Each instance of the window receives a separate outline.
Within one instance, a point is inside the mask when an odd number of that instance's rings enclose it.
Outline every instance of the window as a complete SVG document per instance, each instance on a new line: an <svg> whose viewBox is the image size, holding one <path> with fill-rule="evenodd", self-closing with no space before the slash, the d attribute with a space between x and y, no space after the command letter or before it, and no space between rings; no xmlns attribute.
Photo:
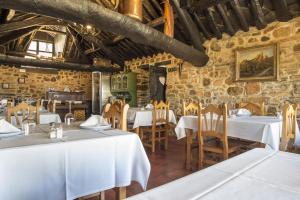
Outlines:
<svg viewBox="0 0 300 200"><path fill-rule="evenodd" d="M41 41L33 40L30 45L27 51L27 53L29 53L37 56L43 58L52 58L53 56L53 43ZM34 58L36 57L32 56L29 55L25 57L28 58Z"/></svg>

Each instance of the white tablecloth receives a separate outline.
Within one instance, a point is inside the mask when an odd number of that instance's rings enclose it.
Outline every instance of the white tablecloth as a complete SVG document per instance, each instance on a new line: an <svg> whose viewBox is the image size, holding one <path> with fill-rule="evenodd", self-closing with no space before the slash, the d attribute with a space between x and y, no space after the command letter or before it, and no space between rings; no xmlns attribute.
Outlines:
<svg viewBox="0 0 300 200"><path fill-rule="evenodd" d="M61 119L59 115L55 113L51 113L47 112L48 113L40 113L40 124L49 124L53 122L56 123L61 123ZM14 116L12 116L11 119L12 124L16 126L17 124L16 120ZM22 122L22 116L17 116L19 117L19 121Z"/></svg>
<svg viewBox="0 0 300 200"><path fill-rule="evenodd" d="M130 108L128 111L127 118L129 122L133 122L133 128L137 128L141 126L151 126L152 124L152 110L142 110L139 108ZM173 111L171 110L169 110L169 122L176 124L176 117Z"/></svg>
<svg viewBox="0 0 300 200"><path fill-rule="evenodd" d="M190 175L127 199L130 200L190 200L234 200L264 200L268 199L295 200L300 198L300 155L283 152L274 151L266 149L255 149L200 171Z"/></svg>
<svg viewBox="0 0 300 200"><path fill-rule="evenodd" d="M263 116L252 116L250 117L244 117L228 118L228 136L259 142L266 144L268 148L269 147L275 150L279 150L281 131L282 133L282 120L275 117ZM176 134L178 139L186 137L185 128L190 129L194 131L198 131L198 123L197 116L182 116L179 121L175 129ZM299 129L297 125L297 130L296 145L299 146L300 144Z"/></svg>
<svg viewBox="0 0 300 200"><path fill-rule="evenodd" d="M104 131L100 133L87 130L73 130L71 131L66 131L63 139L49 139L45 133L38 133L29 135L0 141L0 199L7 200L65 200L74 199L78 197L116 187L122 187L130 185L132 181L138 181L145 190L150 171L150 164L141 142L137 135L121 131L115 130Z"/></svg>

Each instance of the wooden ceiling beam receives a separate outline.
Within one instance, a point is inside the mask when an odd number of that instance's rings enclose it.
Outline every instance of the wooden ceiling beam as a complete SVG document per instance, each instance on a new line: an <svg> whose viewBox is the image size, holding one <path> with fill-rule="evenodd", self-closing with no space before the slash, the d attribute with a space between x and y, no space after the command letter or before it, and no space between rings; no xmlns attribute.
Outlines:
<svg viewBox="0 0 300 200"><path fill-rule="evenodd" d="M217 39L221 39L222 37L222 33L219 28L217 24L217 23L214 18L213 11L211 9L207 9L206 11L205 9L205 13L208 23L209 26L216 37Z"/></svg>
<svg viewBox="0 0 300 200"><path fill-rule="evenodd" d="M0 25L0 34L1 34L5 33L22 29L36 26L49 25L61 25L64 23L59 22L55 19L46 17L38 17L31 19L22 21L14 22L9 23Z"/></svg>
<svg viewBox="0 0 300 200"><path fill-rule="evenodd" d="M202 43L204 40L200 34L195 23L194 22L191 17L187 10L180 7L180 5L179 0L171 0L171 2L170 2L174 11L177 13L179 21L180 21L185 29L185 33L186 31L188 35L188 37L190 37L192 42L192 46L194 46L194 48L199 50L200 51L204 52L204 47L203 49Z"/></svg>
<svg viewBox="0 0 300 200"><path fill-rule="evenodd" d="M278 21L285 22L286 22L292 19L292 15L289 10L287 4L286 0L274 0L276 1L271 1L275 10L276 17Z"/></svg>
<svg viewBox="0 0 300 200"><path fill-rule="evenodd" d="M201 20L199 16L195 11L193 14L193 15L196 23L199 27L201 30L201 31L207 39L213 38L212 37L212 35L211 34L204 25Z"/></svg>
<svg viewBox="0 0 300 200"><path fill-rule="evenodd" d="M25 58L13 56L3 55L5 54L0 54L0 63L11 65L16 65L33 66L43 68L64 69L70 70L89 71L96 71L109 72L113 72L120 71L120 69L116 69L111 67L104 67L106 66L100 67L96 67L91 65L74 63L64 62L50 61L46 60L32 59Z"/></svg>
<svg viewBox="0 0 300 200"><path fill-rule="evenodd" d="M41 29L37 31L39 32L43 32L57 34L66 35L66 32L57 30L53 30L47 29L43 28L45 29Z"/></svg>
<svg viewBox="0 0 300 200"><path fill-rule="evenodd" d="M250 8L252 12L253 18L254 16L255 25L258 29L262 29L266 27L267 25L267 23L266 23L262 8L260 4L260 1L258 0L249 0Z"/></svg>
<svg viewBox="0 0 300 200"><path fill-rule="evenodd" d="M217 4L224 3L229 1L231 0L181 0L180 2L180 6L183 8L190 8L202 10L215 5Z"/></svg>
<svg viewBox="0 0 300 200"><path fill-rule="evenodd" d="M13 31L10 33L8 33L0 37L0 45L3 45L15 40L17 40L17 39L28 35L35 31L35 30L40 27L38 26L32 26L34 27L30 27L19 30Z"/></svg>
<svg viewBox="0 0 300 200"><path fill-rule="evenodd" d="M238 0L233 0L229 2L229 4L233 10L240 24L242 30L246 32L250 31L249 30L249 25L245 17L243 12L242 11Z"/></svg>
<svg viewBox="0 0 300 200"><path fill-rule="evenodd" d="M222 18L226 29L229 35L233 36L235 33L236 32L233 27L230 21L222 4L216 4L216 6L215 6Z"/></svg>
<svg viewBox="0 0 300 200"><path fill-rule="evenodd" d="M160 17L159 17L147 23L148 26L155 27L159 26L163 24L164 24L165 20L164 16ZM113 43L117 43L124 39L125 39L125 37L121 35L119 35L115 37L112 41Z"/></svg>
<svg viewBox="0 0 300 200"><path fill-rule="evenodd" d="M85 40L91 44L93 44L92 43L103 51L107 57L107 58L111 60L115 63L121 65L119 66L123 66L123 61L118 57L113 54L112 50L105 46L103 42L96 37L94 37L90 35L81 35L80 31L76 29L78 28L74 26L72 26L73 29L82 36Z"/></svg>
<svg viewBox="0 0 300 200"><path fill-rule="evenodd" d="M67 31L72 37L75 45L81 57L90 63L92 63L92 60L89 58L84 54L83 39L76 31L71 28L67 27Z"/></svg>
<svg viewBox="0 0 300 200"><path fill-rule="evenodd" d="M96 28L109 32L124 36L129 38L136 43L140 43L147 46L151 46L171 54L180 59L200 67L206 65L209 59L205 52L192 47L173 38L168 37L161 32L151 27L141 23L125 15L106 9L99 5L90 1L74 0L40 0L36 1L22 0L0 0L1 6L5 8L35 13L40 15L44 15L68 21L75 22L79 24L88 24L92 25Z"/></svg>

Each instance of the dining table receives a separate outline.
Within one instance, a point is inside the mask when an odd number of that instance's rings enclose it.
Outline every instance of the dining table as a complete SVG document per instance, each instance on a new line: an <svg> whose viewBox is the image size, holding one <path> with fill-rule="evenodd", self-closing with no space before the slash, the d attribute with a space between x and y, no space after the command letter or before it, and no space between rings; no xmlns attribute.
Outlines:
<svg viewBox="0 0 300 200"><path fill-rule="evenodd" d="M287 200L298 200L300 196L300 155L292 153L277 151L271 149L261 148L257 148L212 166L161 186L128 198L128 200L215 200L219 199L226 200L238 199L247 200L263 200L268 199Z"/></svg>
<svg viewBox="0 0 300 200"><path fill-rule="evenodd" d="M49 130L49 126L45 125L38 125L32 129L30 135L18 135L0 140L0 199L11 200L30 200L34 199L53 200L69 200L106 190L113 188L124 188L129 185L134 181L138 182L145 191L151 167L147 156L140 140L136 134L115 129L92 130L84 129L80 129L78 125L73 125L68 126L63 124L63 137L58 139L50 139L48 134Z"/></svg>
<svg viewBox="0 0 300 200"><path fill-rule="evenodd" d="M57 113L45 112L40 112L40 124L44 124L46 125L52 123L60 123L62 122L60 117ZM15 126L17 126L17 122L15 116L11 116L11 123ZM0 115L0 119L5 118L5 114L3 113L1 114ZM22 122L22 116L18 116L20 122Z"/></svg>
<svg viewBox="0 0 300 200"><path fill-rule="evenodd" d="M266 147L275 150L279 150L280 141L282 129L282 119L277 117L271 116L243 116L239 117L229 117L227 120L227 130L228 136L266 144ZM181 139L187 136L187 129L191 130L194 134L198 129L198 116L194 116L188 115L190 116L182 116L179 121L175 129L175 134L176 132L177 139ZM299 129L298 125L297 123L296 132L296 140L295 144L300 146L300 142Z"/></svg>
<svg viewBox="0 0 300 200"><path fill-rule="evenodd" d="M132 124L132 128L137 130L136 131L138 132L139 127L152 126L152 109L140 108L132 107L128 109L127 116L127 122L128 120L129 124ZM173 111L174 110L169 110L169 122L176 124L176 117Z"/></svg>
<svg viewBox="0 0 300 200"><path fill-rule="evenodd" d="M229 137L231 137L260 143L265 144L265 147L275 150L279 150L281 134L282 130L282 119L278 117L270 116L232 116L227 119L227 133ZM186 137L186 168L190 170L191 166L190 150L192 143L192 141L198 129L198 116L187 115L189 116L182 116L176 126L175 131L178 140ZM295 145L300 146L299 128L297 123L296 128L296 136Z"/></svg>

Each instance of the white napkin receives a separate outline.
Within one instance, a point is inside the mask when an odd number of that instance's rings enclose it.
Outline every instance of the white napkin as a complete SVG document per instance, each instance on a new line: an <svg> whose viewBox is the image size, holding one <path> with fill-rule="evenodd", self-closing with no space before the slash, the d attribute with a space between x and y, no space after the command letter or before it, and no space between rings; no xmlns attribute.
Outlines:
<svg viewBox="0 0 300 200"><path fill-rule="evenodd" d="M95 126L99 126L110 125L107 122L102 116L98 115L92 115L92 116L88 118L85 122L81 123L80 126L84 127Z"/></svg>
<svg viewBox="0 0 300 200"><path fill-rule="evenodd" d="M0 134L4 134L11 133L21 132L21 130L17 128L8 122L4 119L1 119L0 122Z"/></svg>
<svg viewBox="0 0 300 200"><path fill-rule="evenodd" d="M148 109L153 109L153 105L151 104L147 104L145 108Z"/></svg>
<svg viewBox="0 0 300 200"><path fill-rule="evenodd" d="M248 110L244 108L241 108L240 110L239 108L236 114L238 116L250 116L252 113Z"/></svg>

